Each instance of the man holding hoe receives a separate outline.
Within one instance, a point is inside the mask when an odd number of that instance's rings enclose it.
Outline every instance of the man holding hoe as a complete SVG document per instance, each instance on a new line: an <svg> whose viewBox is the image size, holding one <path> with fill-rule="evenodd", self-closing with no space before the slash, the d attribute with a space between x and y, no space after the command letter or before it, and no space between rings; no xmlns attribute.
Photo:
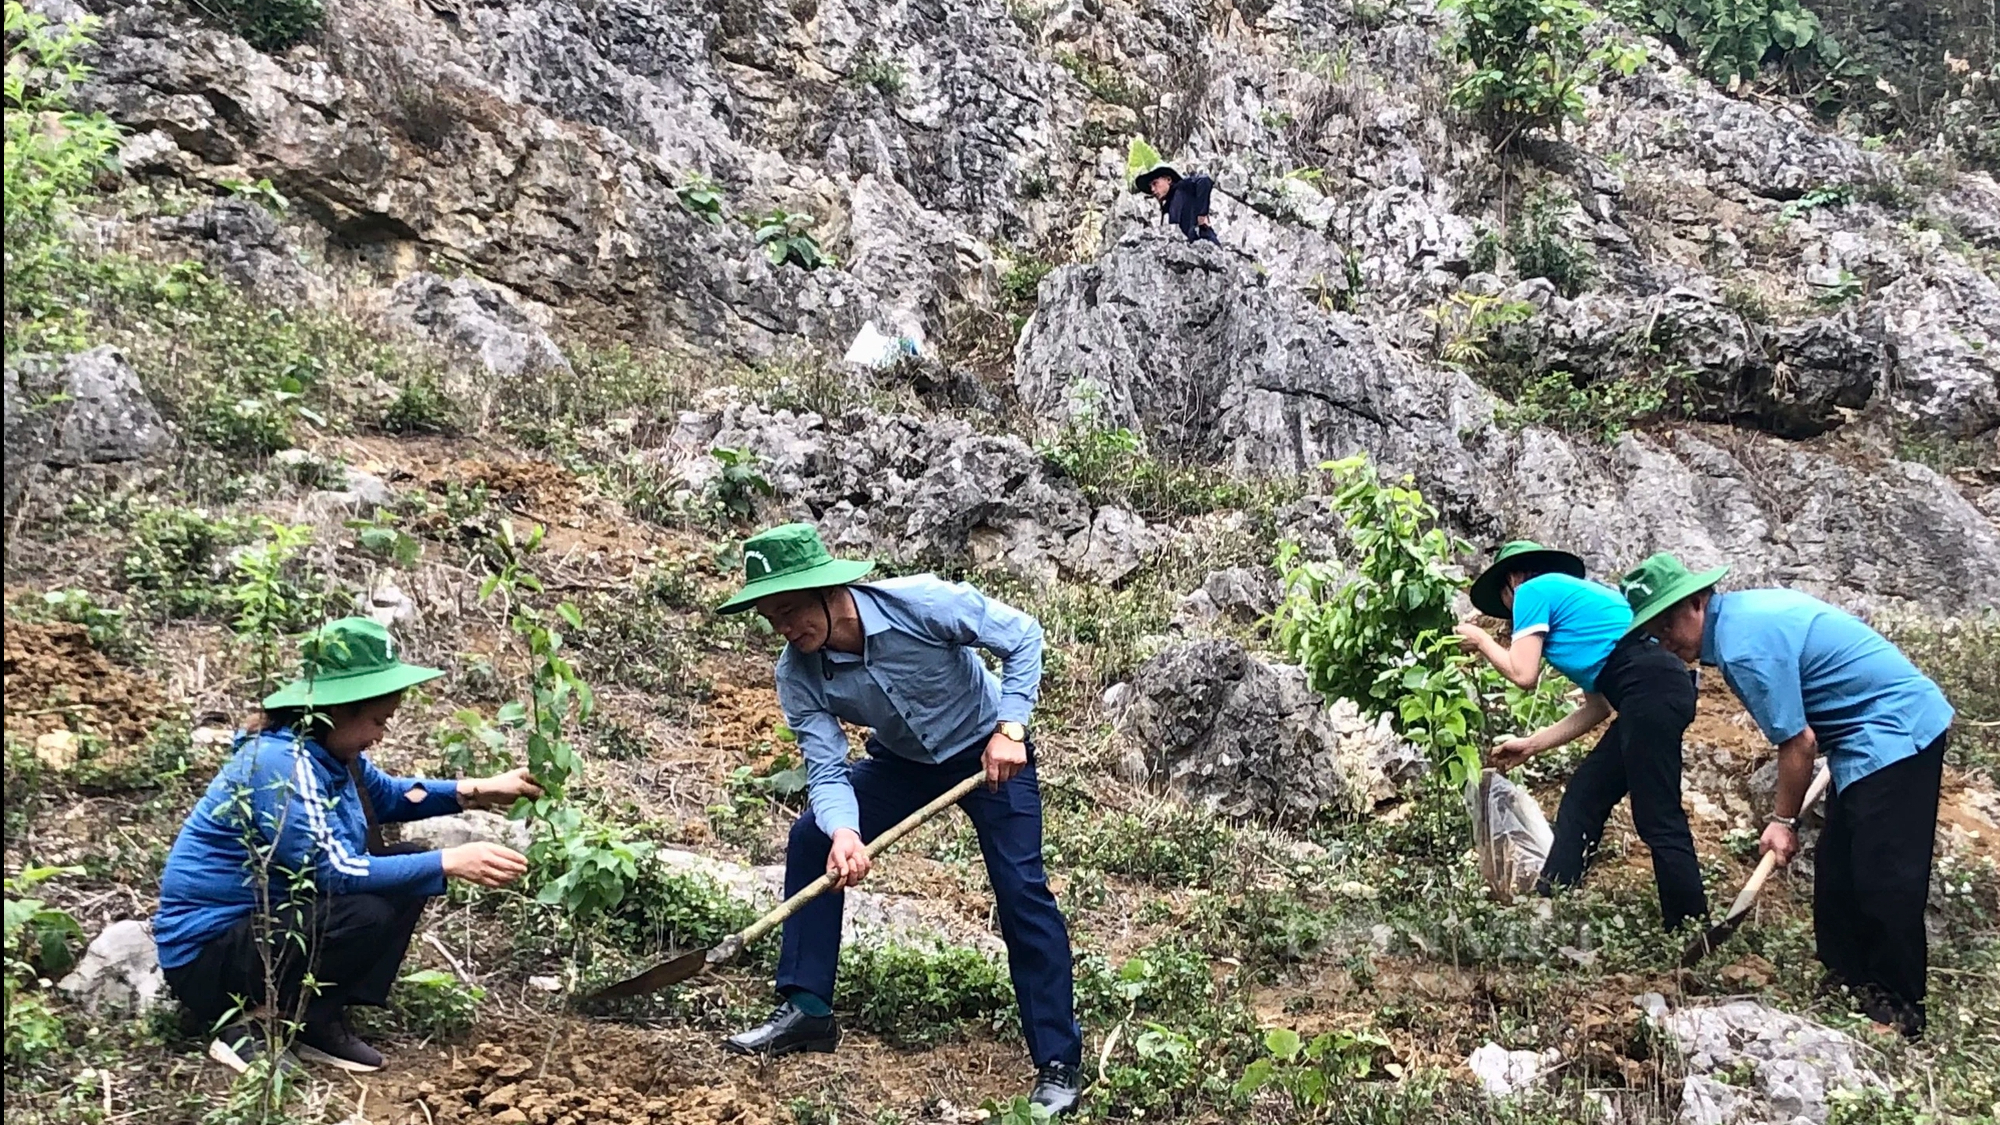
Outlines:
<svg viewBox="0 0 2000 1125"><path fill-rule="evenodd" d="M1585 564L1577 556L1524 540L1507 543L1470 588L1471 601L1486 615L1511 620L1511 644L1505 646L1474 624L1460 624L1458 634L1517 687L1531 690L1539 681L1543 659L1586 692L1584 705L1550 727L1501 744L1489 758L1490 767L1505 770L1584 735L1616 712L1616 719L1572 774L1558 809L1554 841L1537 887L1543 894L1580 882L1613 808L1630 793L1634 826L1650 851L1663 922L1669 930L1706 916L1705 892L1681 795L1682 735L1695 716L1697 688L1683 664L1650 637L1630 632L1631 612L1618 592L1584 578Z"/></svg>
<svg viewBox="0 0 2000 1125"><path fill-rule="evenodd" d="M1828 971L1822 988L1848 987L1865 1015L1914 1039L1924 1033L1927 955L1924 912L1929 893L1942 767L1954 711L1939 688L1886 639L1856 617L1801 592L1779 589L1715 592L1728 567L1693 573L1671 554L1660 552L1626 575L1621 585L1632 608L1635 631L1651 635L1682 661L1715 666L1777 752L1779 775L1773 809L1759 845L1784 865L1798 851L1797 826L1817 755L1825 753L1832 780L1814 869L1814 926L1819 959Z"/></svg>
<svg viewBox="0 0 2000 1125"><path fill-rule="evenodd" d="M1066 924L1047 883L1042 856L1042 807L1027 729L1041 676L1042 630L1034 619L967 586L924 575L860 584L874 563L832 558L811 524L789 524L757 534L745 543L745 586L719 609L733 614L754 608L787 643L775 666L778 700L806 758L810 807L789 833L785 894L795 894L825 874L838 874L841 888L857 886L871 869L865 843L980 769L988 782L964 798L992 882L1024 1034L1039 1076L1030 1099L1059 1115L1076 1107L1081 1091L1081 1034L1073 1013L1073 968ZM776 986L783 999L767 1022L725 1041L736 1053L766 1055L835 1050L841 1033L832 1011L844 899L838 889L812 900L784 923ZM866 758L850 763L842 721L870 728ZM1000 676L988 672L977 649L999 657Z"/></svg>

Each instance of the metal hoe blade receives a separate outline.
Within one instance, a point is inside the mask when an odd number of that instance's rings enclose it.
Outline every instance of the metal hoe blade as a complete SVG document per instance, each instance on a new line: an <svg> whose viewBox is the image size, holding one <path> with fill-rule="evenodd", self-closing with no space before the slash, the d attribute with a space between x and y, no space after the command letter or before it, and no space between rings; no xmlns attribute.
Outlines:
<svg viewBox="0 0 2000 1125"><path fill-rule="evenodd" d="M590 995L587 999L591 1001L615 999L645 994L685 981L703 972L708 966L708 951L698 950L662 962L631 978L611 985Z"/></svg>

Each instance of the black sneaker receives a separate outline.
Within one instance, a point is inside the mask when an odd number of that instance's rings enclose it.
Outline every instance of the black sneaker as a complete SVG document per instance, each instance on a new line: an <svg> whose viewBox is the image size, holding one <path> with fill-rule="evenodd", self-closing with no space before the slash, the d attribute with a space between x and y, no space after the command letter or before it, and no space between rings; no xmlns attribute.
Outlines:
<svg viewBox="0 0 2000 1125"><path fill-rule="evenodd" d="M727 1038L723 1044L731 1053L775 1057L800 1052L828 1053L834 1051L840 1040L840 1030L835 1016L809 1016L788 1001L778 1005L764 1024Z"/></svg>
<svg viewBox="0 0 2000 1125"><path fill-rule="evenodd" d="M299 1056L307 1061L326 1064L349 1072L362 1073L378 1071L384 1066L384 1056L353 1033L342 1017L308 1023L300 1032L296 1040Z"/></svg>
<svg viewBox="0 0 2000 1125"><path fill-rule="evenodd" d="M1079 1105L1083 1084L1082 1075L1077 1067L1058 1062L1051 1062L1040 1068L1036 1083L1030 1096L1031 1103L1046 1109L1051 1117L1060 1117L1074 1110Z"/></svg>
<svg viewBox="0 0 2000 1125"><path fill-rule="evenodd" d="M270 1057L269 1043L264 1029L252 1023L240 1021L229 1025L218 1031L208 1047L208 1056L239 1074L244 1074L259 1062ZM276 1053L276 1064L283 1073L292 1076L301 1075L305 1072L289 1049Z"/></svg>

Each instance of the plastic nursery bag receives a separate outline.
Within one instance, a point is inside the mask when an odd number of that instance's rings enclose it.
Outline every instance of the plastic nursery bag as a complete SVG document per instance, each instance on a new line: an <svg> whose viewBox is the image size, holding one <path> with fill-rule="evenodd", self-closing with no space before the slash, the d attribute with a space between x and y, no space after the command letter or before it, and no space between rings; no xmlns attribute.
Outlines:
<svg viewBox="0 0 2000 1125"><path fill-rule="evenodd" d="M1552 832L1535 798L1523 788L1516 787L1497 771L1488 768L1466 784L1465 799L1472 820L1475 849L1484 880L1497 901L1506 903L1533 887L1554 843Z"/></svg>

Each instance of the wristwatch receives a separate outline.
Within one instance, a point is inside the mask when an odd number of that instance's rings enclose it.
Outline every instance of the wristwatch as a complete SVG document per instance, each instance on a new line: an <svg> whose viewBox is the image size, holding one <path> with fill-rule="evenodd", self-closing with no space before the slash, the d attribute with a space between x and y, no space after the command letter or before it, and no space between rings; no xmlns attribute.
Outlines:
<svg viewBox="0 0 2000 1125"><path fill-rule="evenodd" d="M1018 742L1025 742L1027 732L1025 726L1019 722L1003 721L996 726L996 732L1011 740Z"/></svg>
<svg viewBox="0 0 2000 1125"><path fill-rule="evenodd" d="M1792 830L1796 831L1800 821L1799 816L1786 817L1773 813L1768 819L1769 823L1781 824Z"/></svg>

